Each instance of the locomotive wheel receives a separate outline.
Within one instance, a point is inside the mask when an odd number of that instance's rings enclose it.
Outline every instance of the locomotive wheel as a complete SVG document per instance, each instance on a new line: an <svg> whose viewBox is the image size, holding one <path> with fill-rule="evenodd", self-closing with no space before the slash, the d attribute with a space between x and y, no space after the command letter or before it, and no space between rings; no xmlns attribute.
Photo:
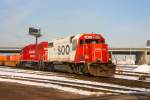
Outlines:
<svg viewBox="0 0 150 100"><path fill-rule="evenodd" d="M45 64L46 63L42 62L41 69L43 72L45 69Z"/></svg>
<svg viewBox="0 0 150 100"><path fill-rule="evenodd" d="M73 73L78 74L77 67L77 65L73 64L72 67Z"/></svg>
<svg viewBox="0 0 150 100"><path fill-rule="evenodd" d="M54 72L54 66L51 62L51 64L48 64L47 69L48 71L53 72Z"/></svg>
<svg viewBox="0 0 150 100"><path fill-rule="evenodd" d="M83 66L82 65L79 65L77 66L78 74L83 74Z"/></svg>
<svg viewBox="0 0 150 100"><path fill-rule="evenodd" d="M83 68L82 72L84 73L82 74L88 75L89 74L88 65L86 64L81 65L84 66L81 68Z"/></svg>
<svg viewBox="0 0 150 100"><path fill-rule="evenodd" d="M89 74L88 67L84 64L79 64L81 65L77 64L79 65L72 65L71 68L73 73L78 74Z"/></svg>
<svg viewBox="0 0 150 100"><path fill-rule="evenodd" d="M73 73L77 74L76 66L73 64L72 67Z"/></svg>
<svg viewBox="0 0 150 100"><path fill-rule="evenodd" d="M17 64L16 66L17 68L21 68L20 64Z"/></svg>
<svg viewBox="0 0 150 100"><path fill-rule="evenodd" d="M77 65L79 64L75 65L73 69L75 71L72 71L76 74L83 74L83 66L81 65Z"/></svg>
<svg viewBox="0 0 150 100"><path fill-rule="evenodd" d="M75 73L74 70L74 65L72 63L70 66L71 72L69 73Z"/></svg>
<svg viewBox="0 0 150 100"><path fill-rule="evenodd" d="M19 68L25 68L24 64L25 63L21 62L16 66Z"/></svg>
<svg viewBox="0 0 150 100"><path fill-rule="evenodd" d="M41 61L36 65L38 66L38 70L40 70L44 71L45 69L45 63ZM34 64L34 66L35 66L35 65Z"/></svg>
<svg viewBox="0 0 150 100"><path fill-rule="evenodd" d="M39 70L39 65L37 63L36 65L32 67L32 69L37 70Z"/></svg>

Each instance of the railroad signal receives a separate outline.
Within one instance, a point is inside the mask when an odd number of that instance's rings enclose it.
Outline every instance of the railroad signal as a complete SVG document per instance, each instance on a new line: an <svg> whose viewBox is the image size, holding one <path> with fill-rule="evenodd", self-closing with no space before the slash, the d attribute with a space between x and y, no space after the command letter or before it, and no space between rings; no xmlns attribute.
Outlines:
<svg viewBox="0 0 150 100"><path fill-rule="evenodd" d="M38 38L42 36L41 33L41 29L37 29L33 27L29 27L29 35L31 35L35 37L36 39L36 45L38 42Z"/></svg>

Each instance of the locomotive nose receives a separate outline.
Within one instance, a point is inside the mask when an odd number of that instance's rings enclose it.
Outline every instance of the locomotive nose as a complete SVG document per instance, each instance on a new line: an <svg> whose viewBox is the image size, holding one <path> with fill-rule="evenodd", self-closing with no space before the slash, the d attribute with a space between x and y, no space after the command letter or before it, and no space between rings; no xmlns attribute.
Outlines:
<svg viewBox="0 0 150 100"><path fill-rule="evenodd" d="M94 46L93 45L92 56L92 61L98 63L107 63L108 59L108 55L107 50L108 52L107 45L103 44L98 44Z"/></svg>

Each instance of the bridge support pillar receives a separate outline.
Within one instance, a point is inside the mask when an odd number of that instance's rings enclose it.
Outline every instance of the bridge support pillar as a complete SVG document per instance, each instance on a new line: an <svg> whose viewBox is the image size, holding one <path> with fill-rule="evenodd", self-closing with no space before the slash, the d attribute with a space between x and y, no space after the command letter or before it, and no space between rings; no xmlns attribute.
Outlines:
<svg viewBox="0 0 150 100"><path fill-rule="evenodd" d="M137 65L143 64L147 64L148 63L147 60L147 50L141 53L136 54L136 59L135 64L139 64Z"/></svg>

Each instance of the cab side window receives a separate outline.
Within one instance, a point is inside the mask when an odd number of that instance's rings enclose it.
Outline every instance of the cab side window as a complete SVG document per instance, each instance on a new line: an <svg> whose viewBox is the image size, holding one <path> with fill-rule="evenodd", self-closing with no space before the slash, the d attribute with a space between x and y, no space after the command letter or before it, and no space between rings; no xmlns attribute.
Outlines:
<svg viewBox="0 0 150 100"><path fill-rule="evenodd" d="M84 42L85 41L81 39L80 42L80 46L83 46Z"/></svg>
<svg viewBox="0 0 150 100"><path fill-rule="evenodd" d="M77 46L77 40L75 40L77 39L73 40L72 45L72 49L73 51L76 50Z"/></svg>
<svg viewBox="0 0 150 100"><path fill-rule="evenodd" d="M50 48L54 46L53 42L52 42L48 44L49 49Z"/></svg>

